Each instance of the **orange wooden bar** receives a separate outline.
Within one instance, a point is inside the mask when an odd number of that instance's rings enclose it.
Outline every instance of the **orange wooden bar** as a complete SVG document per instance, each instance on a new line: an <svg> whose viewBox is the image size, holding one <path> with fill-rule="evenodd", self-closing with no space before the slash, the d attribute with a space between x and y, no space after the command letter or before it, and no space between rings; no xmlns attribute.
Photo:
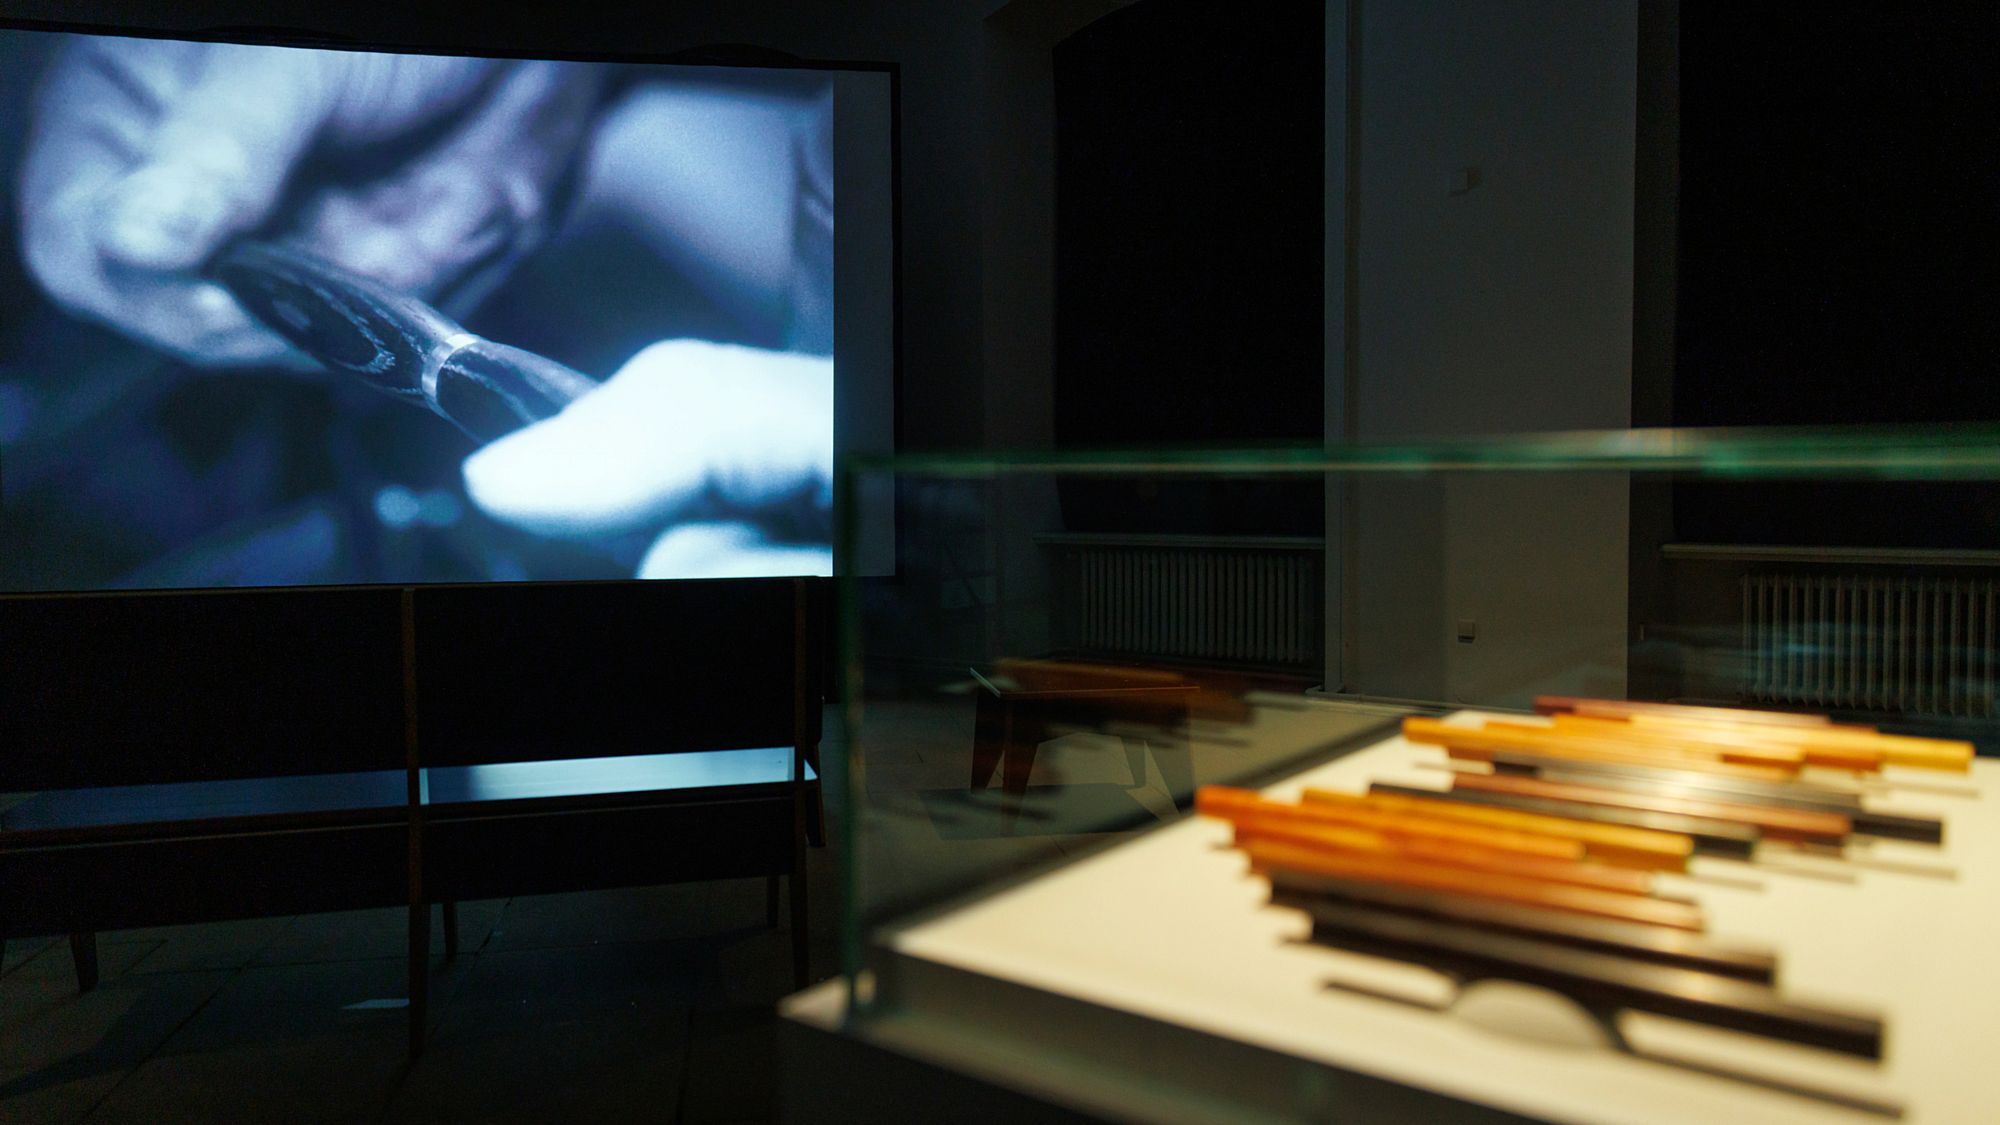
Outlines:
<svg viewBox="0 0 2000 1125"><path fill-rule="evenodd" d="M1537 712L1557 716L1557 726L1563 726L1563 716L1629 723L1635 729L1682 732L1690 739L1714 741L1738 738L1762 744L1792 745L1800 748L1810 763L1835 768L1871 770L1887 764L1956 772L1968 771L1976 749L1967 741L1885 734L1870 726L1832 723L1826 716L1738 709L1544 695L1536 699Z"/></svg>
<svg viewBox="0 0 2000 1125"><path fill-rule="evenodd" d="M1647 895L1654 893L1652 878L1649 872L1598 863L1544 858L1492 851L1483 847L1422 837L1399 837L1252 817L1234 822L1234 837L1239 848L1252 840L1273 840L1296 845L1366 854L1399 855L1421 861L1624 894Z"/></svg>
<svg viewBox="0 0 2000 1125"><path fill-rule="evenodd" d="M1365 829L1405 838L1428 838L1444 842L1478 846L1502 852L1550 859L1575 860L1584 858L1584 846L1572 839L1468 823L1422 819L1377 809L1320 804L1310 805L1272 801L1251 790L1209 785L1196 791L1197 813L1237 822L1249 817L1322 826Z"/></svg>
<svg viewBox="0 0 2000 1125"><path fill-rule="evenodd" d="M1730 748L1755 747L1766 753L1795 759L1800 763L1859 771L1878 771L1883 761L1880 750L1835 744L1824 746L1806 742L1799 736L1818 736L1824 732L1805 728L1734 724L1729 725L1673 719L1659 720L1642 714L1625 720L1563 713L1552 716L1553 730L1566 735L1625 740L1646 745L1685 749L1712 748L1718 753ZM1527 729L1524 724L1508 724L1516 728Z"/></svg>
<svg viewBox="0 0 2000 1125"><path fill-rule="evenodd" d="M1382 856L1323 850L1278 841L1251 839L1242 846L1255 871L1287 869L1390 885L1436 890L1563 911L1698 932L1706 927L1699 907L1685 902L1615 893L1460 868L1395 856Z"/></svg>
<svg viewBox="0 0 2000 1125"><path fill-rule="evenodd" d="M1766 743L1798 747L1809 763L1833 767L1874 770L1886 764L1951 772L1967 772L1976 753L1972 742L1889 734L1870 729L1850 727L1804 728L1758 728L1709 723L1672 717L1640 714L1630 718L1629 725L1642 730L1670 732L1686 737L1725 738L1742 731L1756 730L1758 739ZM1850 766L1849 761L1871 763Z"/></svg>
<svg viewBox="0 0 2000 1125"><path fill-rule="evenodd" d="M1576 735L1526 723L1491 722L1481 727L1448 724L1438 720L1412 717L1403 721L1403 736L1412 742L1444 746L1456 757L1488 761L1494 752L1520 752L1708 771L1754 780L1791 780L1803 764L1803 754L1792 748L1747 749L1705 748Z"/></svg>
<svg viewBox="0 0 2000 1125"><path fill-rule="evenodd" d="M1641 713L1778 726L1811 727L1829 727L1832 721L1825 715L1649 702L1612 700L1554 695L1542 695L1535 698L1534 707L1537 713L1547 715L1568 712L1605 717L1622 718Z"/></svg>
<svg viewBox="0 0 2000 1125"><path fill-rule="evenodd" d="M1552 836L1581 843L1587 857L1608 864L1652 870L1684 871L1694 848L1692 839L1684 835L1653 830L1592 823L1539 814L1439 800L1388 794L1357 794L1310 788L1303 793L1305 805L1368 808L1420 818L1462 822Z"/></svg>

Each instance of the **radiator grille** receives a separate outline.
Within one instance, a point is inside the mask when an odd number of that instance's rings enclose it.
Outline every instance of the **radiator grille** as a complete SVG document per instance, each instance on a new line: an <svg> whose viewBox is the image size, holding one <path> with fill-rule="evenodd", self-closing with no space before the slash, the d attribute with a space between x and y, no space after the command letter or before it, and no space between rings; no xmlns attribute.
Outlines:
<svg viewBox="0 0 2000 1125"><path fill-rule="evenodd" d="M1055 550L1058 643L1069 650L1104 656L1141 656L1202 664L1317 674L1323 662L1323 543L1316 539L1233 539L1197 537L1060 537L1044 539Z"/></svg>
<svg viewBox="0 0 2000 1125"><path fill-rule="evenodd" d="M1794 574L1751 574L1742 579L1744 635L1743 693L1746 701L1951 717L1990 717L1996 713L1996 624L2000 624L2000 583L1990 578L1919 578Z"/></svg>

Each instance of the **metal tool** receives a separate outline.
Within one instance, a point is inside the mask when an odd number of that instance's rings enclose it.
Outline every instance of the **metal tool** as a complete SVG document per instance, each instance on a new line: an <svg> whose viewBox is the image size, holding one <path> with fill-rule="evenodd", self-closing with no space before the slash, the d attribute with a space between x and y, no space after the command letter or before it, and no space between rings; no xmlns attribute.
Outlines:
<svg viewBox="0 0 2000 1125"><path fill-rule="evenodd" d="M435 412L477 440L486 441L552 415L597 386L593 380L549 358L476 336L425 302L322 261L300 249L276 243L245 241L230 248L212 266L211 273L258 321L319 362L358 377L376 389Z"/></svg>

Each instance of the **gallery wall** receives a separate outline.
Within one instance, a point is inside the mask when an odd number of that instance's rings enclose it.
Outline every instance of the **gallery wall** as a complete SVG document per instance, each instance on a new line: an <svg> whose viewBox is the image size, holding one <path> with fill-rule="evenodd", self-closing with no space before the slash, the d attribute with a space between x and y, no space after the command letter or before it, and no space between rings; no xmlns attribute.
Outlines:
<svg viewBox="0 0 2000 1125"><path fill-rule="evenodd" d="M1329 5L1328 214L1342 217L1341 245L1327 254L1329 439L1406 441L1477 434L1626 427L1630 424L1638 4L1570 0L1337 1ZM1628 505L1624 478L1433 477L1355 486L1337 500L1330 538L1342 544L1328 594L1345 621L1328 645L1342 660L1328 678L1354 694L1464 702L1524 704L1537 690L1623 694Z"/></svg>

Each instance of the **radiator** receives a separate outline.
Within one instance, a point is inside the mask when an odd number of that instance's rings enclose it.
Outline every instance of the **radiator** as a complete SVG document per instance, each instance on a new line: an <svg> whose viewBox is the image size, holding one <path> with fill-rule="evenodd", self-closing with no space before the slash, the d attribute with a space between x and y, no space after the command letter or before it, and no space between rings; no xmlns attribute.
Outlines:
<svg viewBox="0 0 2000 1125"><path fill-rule="evenodd" d="M1315 538L1244 538L1193 536L1095 536L1067 534L1038 537L1051 556L1055 596L1054 640L1066 651L1109 657L1144 657L1194 664L1318 675L1323 667L1323 541Z"/></svg>
<svg viewBox="0 0 2000 1125"><path fill-rule="evenodd" d="M1748 574L1742 579L1743 649L1742 691L1746 701L1945 717L1990 717L1996 713L1996 624L2000 624L2000 583L1991 578L1878 577L1796 574Z"/></svg>

